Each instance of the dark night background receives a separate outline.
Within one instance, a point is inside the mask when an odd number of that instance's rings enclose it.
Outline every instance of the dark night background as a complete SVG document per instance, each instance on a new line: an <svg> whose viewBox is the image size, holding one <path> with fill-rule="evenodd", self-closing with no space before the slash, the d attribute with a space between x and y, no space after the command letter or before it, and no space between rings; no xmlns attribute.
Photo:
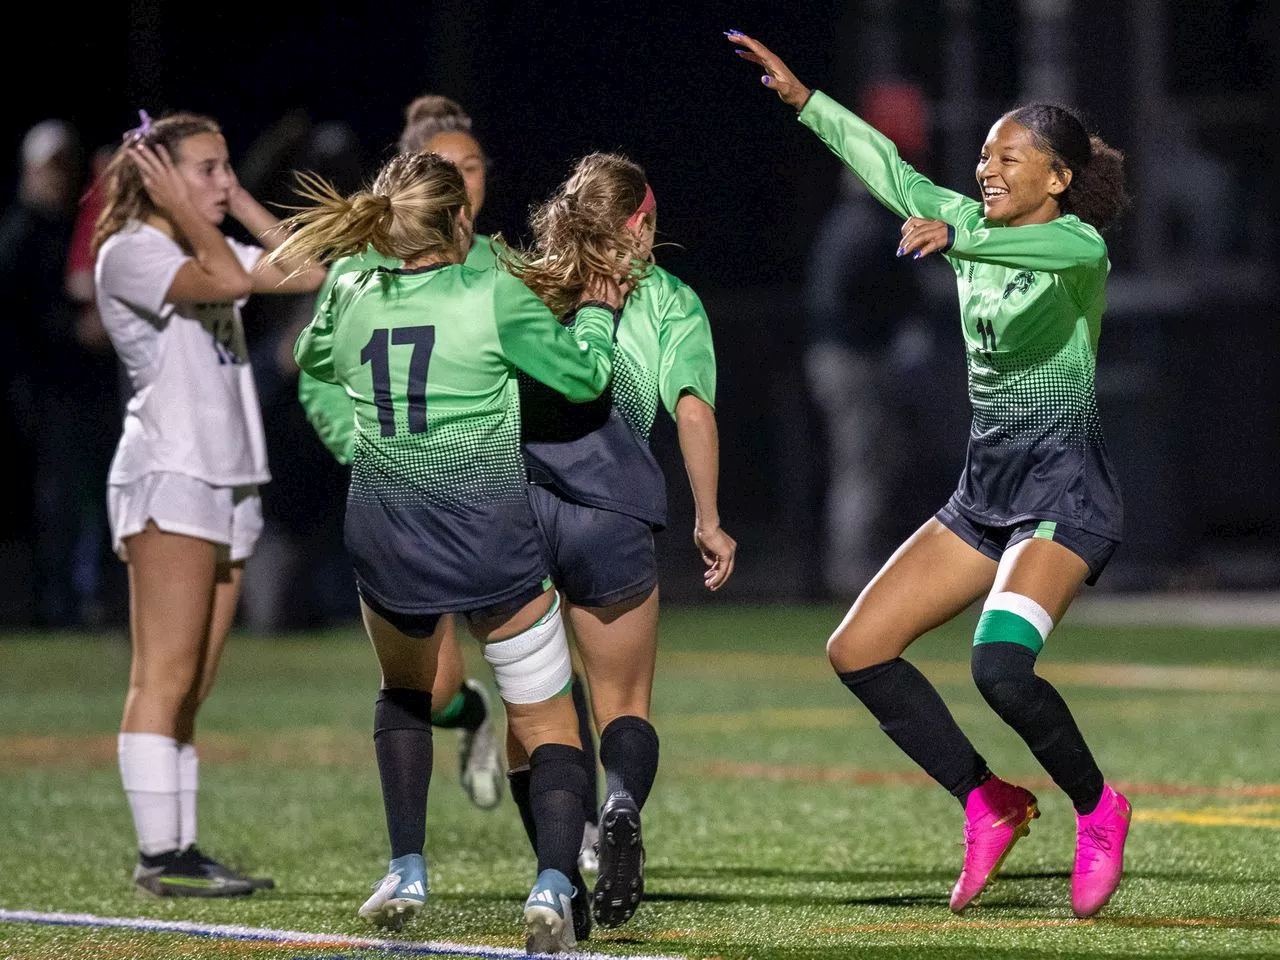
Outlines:
<svg viewBox="0 0 1280 960"><path fill-rule="evenodd" d="M1075 98L1106 140L1128 152L1137 206L1112 240L1112 309L1103 327L1098 380L1104 427L1125 488L1129 537L1105 583L1111 588L1280 586L1280 435L1273 173L1276 168L1277 36L1273 4L1206 0L1088 0L1068 5L1000 0L783 4L763 2L676 4L455 2L420 4L183 4L143 0L71 10L29 9L10 29L10 45L27 48L27 66L9 57L1 171L11 196L18 142L29 125L53 115L75 123L90 146L115 142L144 107L154 116L178 107L211 114L224 125L234 161L286 113L349 124L359 139L367 172L390 152L409 99L428 90L453 96L476 118L475 132L493 160L480 230L520 238L528 205L546 197L580 155L596 149L622 151L646 167L659 203L660 263L700 292L711 316L719 350L723 520L741 543L738 601L812 595L815 485L821 471L821 442L811 430L798 365L801 342L797 292L817 223L835 195L839 164L734 54L721 32L738 27L771 45L806 83L851 104L861 85L886 70L920 83L936 108L928 175L967 191L976 150L991 121L1022 99L1037 63L1055 61L1072 79ZM954 297L943 269L936 307L936 336L912 449L918 461L886 540L889 544L924 520L948 495L962 459L967 417ZM1230 186L1220 216L1230 223L1225 244L1208 256L1192 247L1177 214L1163 215L1143 189L1167 170L1169 132L1151 118L1178 117L1195 149ZM673 599L693 599L698 562L688 541L688 496L668 423L655 438L671 483L672 528L662 539L665 590ZM973 58L964 89L955 83L956 11L966 11ZM1050 6L1069 10L1048 41L1031 29L1032 13ZM1190 165L1172 178L1196 176Z"/></svg>

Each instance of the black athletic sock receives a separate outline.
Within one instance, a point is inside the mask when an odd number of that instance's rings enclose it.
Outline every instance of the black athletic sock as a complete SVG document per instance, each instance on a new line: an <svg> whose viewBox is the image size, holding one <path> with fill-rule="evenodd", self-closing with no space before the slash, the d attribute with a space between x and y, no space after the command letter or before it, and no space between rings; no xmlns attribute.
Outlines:
<svg viewBox="0 0 1280 960"><path fill-rule="evenodd" d="M594 729L584 683L576 670L573 674L571 691L578 722L580 739L584 757L584 768L587 772L589 785L585 813L586 823L598 824L599 810L599 795L598 772L596 746L594 736Z"/></svg>
<svg viewBox="0 0 1280 960"><path fill-rule="evenodd" d="M535 825L534 829L539 873L546 869L557 869L572 880L576 874L585 821L583 814L588 783L579 748L561 744L544 744L533 751L530 761L529 803Z"/></svg>
<svg viewBox="0 0 1280 960"><path fill-rule="evenodd" d="M903 751L963 804L971 791L992 776L989 768L960 729L936 690L916 668L900 657L890 661L858 670L838 674L841 681L866 706L879 722L880 727Z"/></svg>
<svg viewBox="0 0 1280 960"><path fill-rule="evenodd" d="M431 726L431 692L400 688L390 688L381 690L375 706L374 744L381 781L392 858L413 854L422 854L424 846L427 799L433 760L433 742Z"/></svg>
<svg viewBox="0 0 1280 960"><path fill-rule="evenodd" d="M978 644L973 647L971 662L973 678L985 700L1000 717L1022 737L1051 778L1069 797L1078 813L1087 814L1096 807L1103 791L1103 777L1067 705L1052 685L1034 672L1037 654L1020 643L995 641Z"/></svg>
<svg viewBox="0 0 1280 960"><path fill-rule="evenodd" d="M537 830L530 801L530 789L531 771L528 766L507 773L511 794L519 812L526 834L536 854L537 848ZM569 875L571 881L579 890L585 890L585 883L577 867L576 858L574 872Z"/></svg>
<svg viewBox="0 0 1280 960"><path fill-rule="evenodd" d="M464 683L447 706L432 716L432 726L449 729L459 728L471 731L478 729L488 715L484 699L479 692Z"/></svg>
<svg viewBox="0 0 1280 960"><path fill-rule="evenodd" d="M605 771L607 793L612 793L624 790L632 796L638 807L643 808L655 780L659 758L659 739L655 729L648 721L639 717L627 715L615 718L602 732L600 742L600 758Z"/></svg>
<svg viewBox="0 0 1280 960"><path fill-rule="evenodd" d="M537 851L537 834L536 825L530 801L531 768L527 766L518 769L509 771L507 775L510 793L516 805L527 836L533 850Z"/></svg>

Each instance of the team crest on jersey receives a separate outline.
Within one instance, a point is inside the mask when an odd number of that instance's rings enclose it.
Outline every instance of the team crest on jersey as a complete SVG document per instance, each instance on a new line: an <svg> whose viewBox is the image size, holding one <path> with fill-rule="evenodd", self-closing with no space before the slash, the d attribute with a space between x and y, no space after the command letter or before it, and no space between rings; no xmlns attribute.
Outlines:
<svg viewBox="0 0 1280 960"><path fill-rule="evenodd" d="M1024 271L1017 274L1010 283L1006 286L1001 299L1008 299L1011 294L1015 293L1026 293L1035 282L1035 274L1030 271Z"/></svg>

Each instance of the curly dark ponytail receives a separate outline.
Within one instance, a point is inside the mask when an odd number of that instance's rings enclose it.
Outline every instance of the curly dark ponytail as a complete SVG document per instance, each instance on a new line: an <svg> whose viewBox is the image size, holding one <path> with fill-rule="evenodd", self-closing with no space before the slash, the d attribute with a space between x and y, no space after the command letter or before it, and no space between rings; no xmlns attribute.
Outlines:
<svg viewBox="0 0 1280 960"><path fill-rule="evenodd" d="M1108 145L1098 136L1089 134L1081 117L1072 109L1053 104L1034 103L1012 110L1005 116L1029 130L1037 147L1049 156L1054 169L1060 171L1071 170L1071 185L1058 197L1062 214L1073 214L1102 231L1114 224L1128 207L1130 200L1126 187L1122 152Z"/></svg>

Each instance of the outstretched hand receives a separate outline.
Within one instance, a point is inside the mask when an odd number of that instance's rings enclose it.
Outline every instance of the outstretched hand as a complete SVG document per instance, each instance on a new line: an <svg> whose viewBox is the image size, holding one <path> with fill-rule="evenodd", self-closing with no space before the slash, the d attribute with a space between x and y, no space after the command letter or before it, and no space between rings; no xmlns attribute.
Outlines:
<svg viewBox="0 0 1280 960"><path fill-rule="evenodd" d="M798 111L802 108L809 98L811 91L800 82L782 60L774 54L762 43L736 30L731 30L724 33L730 42L741 46L735 52L740 57L764 68L765 73L761 78L761 82L776 93L786 103Z"/></svg>

